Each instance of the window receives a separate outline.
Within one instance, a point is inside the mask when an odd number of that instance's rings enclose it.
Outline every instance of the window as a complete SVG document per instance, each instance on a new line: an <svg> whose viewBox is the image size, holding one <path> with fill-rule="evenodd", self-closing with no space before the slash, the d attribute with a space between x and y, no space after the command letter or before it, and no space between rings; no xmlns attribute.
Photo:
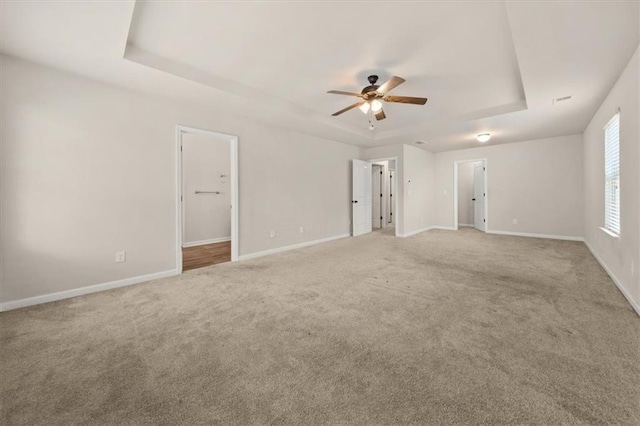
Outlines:
<svg viewBox="0 0 640 426"><path fill-rule="evenodd" d="M604 228L609 231L617 235L620 235L620 172L619 139L619 119L620 115L618 112L607 124L604 128L604 137L605 141L604 148L604 154L605 160L604 164L605 174L605 205Z"/></svg>

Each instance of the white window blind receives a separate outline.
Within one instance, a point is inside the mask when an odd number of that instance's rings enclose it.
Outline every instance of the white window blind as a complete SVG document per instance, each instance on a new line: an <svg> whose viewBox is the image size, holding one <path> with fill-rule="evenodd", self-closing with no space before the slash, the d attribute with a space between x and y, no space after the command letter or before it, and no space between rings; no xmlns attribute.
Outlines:
<svg viewBox="0 0 640 426"><path fill-rule="evenodd" d="M604 164L605 174L605 215L604 226L607 230L616 234L620 234L620 166L619 143L619 113L617 113L607 124L604 128L604 137L605 141L604 152L605 160Z"/></svg>

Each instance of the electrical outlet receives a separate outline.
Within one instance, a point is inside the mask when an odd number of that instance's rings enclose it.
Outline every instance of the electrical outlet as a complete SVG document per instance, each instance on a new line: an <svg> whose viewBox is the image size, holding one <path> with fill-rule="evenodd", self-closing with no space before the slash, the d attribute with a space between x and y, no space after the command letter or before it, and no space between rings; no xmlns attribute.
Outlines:
<svg viewBox="0 0 640 426"><path fill-rule="evenodd" d="M275 238L276 236L276 232L275 230L271 230L270 233L270 238Z"/></svg>
<svg viewBox="0 0 640 426"><path fill-rule="evenodd" d="M518 219L515 219L515 217L512 221L513 224L516 225L518 224Z"/></svg>
<svg viewBox="0 0 640 426"><path fill-rule="evenodd" d="M302 226L299 227L299 232L302 233L304 233L304 227Z"/></svg>
<svg viewBox="0 0 640 426"><path fill-rule="evenodd" d="M125 251L115 252L115 262L117 263L121 263L126 261L126 253Z"/></svg>

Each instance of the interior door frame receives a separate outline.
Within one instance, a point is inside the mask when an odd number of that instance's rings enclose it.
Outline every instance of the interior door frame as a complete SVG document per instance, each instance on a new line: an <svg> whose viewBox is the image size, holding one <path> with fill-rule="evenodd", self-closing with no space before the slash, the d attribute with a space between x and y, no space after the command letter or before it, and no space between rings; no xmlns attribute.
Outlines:
<svg viewBox="0 0 640 426"><path fill-rule="evenodd" d="M453 230L459 230L458 221L458 165L462 163L469 163L482 161L485 169L484 178L484 183L485 197L484 204L485 228L484 232L489 233L489 197L490 193L488 189L488 177L489 167L487 158L476 158L478 159L458 160L454 161L453 169L453 200L454 204L453 217Z"/></svg>
<svg viewBox="0 0 640 426"><path fill-rule="evenodd" d="M182 273L182 265L183 261L182 254L183 218L183 214L182 155L182 134L194 134L215 137L219 139L227 140L230 144L230 172L231 218L231 261L238 261L239 255L239 206L238 202L239 198L238 173L238 136L197 128L177 124L176 129L176 201L176 268L179 273Z"/></svg>
<svg viewBox="0 0 640 426"><path fill-rule="evenodd" d="M383 185L385 180L380 176L383 176L385 167L384 165L372 163L372 193L374 188L373 180L377 177L378 181L377 185L379 186L380 194L385 192ZM376 217L383 216L383 197L377 196L378 201L379 213ZM377 219L380 225L378 228L373 227L373 207L372 209L372 229L384 229L386 221L381 218ZM374 167L379 167L380 172L374 179L373 175ZM373 200L377 198L373 195L372 202L372 208L374 204Z"/></svg>
<svg viewBox="0 0 640 426"><path fill-rule="evenodd" d="M394 200L393 201L393 214L396 214L396 217L394 218L395 236L398 237L400 236L399 231L399 224L401 220L398 216L399 212L398 189L398 177L397 179L399 167L398 157L385 157L384 158L380 158L365 160L371 163L395 160L395 179L393 179L393 190L392 192Z"/></svg>

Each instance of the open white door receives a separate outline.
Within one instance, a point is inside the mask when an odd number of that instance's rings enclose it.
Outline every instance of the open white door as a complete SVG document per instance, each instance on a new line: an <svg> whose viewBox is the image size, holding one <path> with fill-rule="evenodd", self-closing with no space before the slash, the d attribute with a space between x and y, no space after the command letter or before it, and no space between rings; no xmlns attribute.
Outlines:
<svg viewBox="0 0 640 426"><path fill-rule="evenodd" d="M484 232L486 231L485 226L485 199L486 195L485 186L485 175L484 177L485 170L484 163L479 163L474 166L474 195L473 199L474 203L474 228Z"/></svg>
<svg viewBox="0 0 640 426"><path fill-rule="evenodd" d="M372 179L371 164L368 162L354 159L352 162L352 183L353 187L352 196L352 232L353 236L361 235L372 231Z"/></svg>

